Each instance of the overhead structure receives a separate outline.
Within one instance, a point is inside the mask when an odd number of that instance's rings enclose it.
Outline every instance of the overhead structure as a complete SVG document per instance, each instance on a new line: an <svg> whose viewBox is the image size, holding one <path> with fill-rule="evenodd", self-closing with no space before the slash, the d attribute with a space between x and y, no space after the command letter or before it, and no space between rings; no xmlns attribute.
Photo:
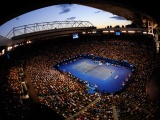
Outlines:
<svg viewBox="0 0 160 120"><path fill-rule="evenodd" d="M43 31L55 29L68 28L76 28L85 27L83 28L88 27L94 27L94 25L88 21L50 21L52 22L47 22L37 23L25 25L21 26L15 27L6 35L6 38L11 38L17 36L26 34L30 33Z"/></svg>

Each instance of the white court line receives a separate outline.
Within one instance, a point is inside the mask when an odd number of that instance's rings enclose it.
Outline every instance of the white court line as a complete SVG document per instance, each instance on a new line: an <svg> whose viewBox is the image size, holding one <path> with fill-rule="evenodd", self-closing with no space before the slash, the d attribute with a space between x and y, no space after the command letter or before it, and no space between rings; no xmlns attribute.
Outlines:
<svg viewBox="0 0 160 120"><path fill-rule="evenodd" d="M104 80L110 76L110 75L104 78L104 77L93 75L95 74L88 74L96 78Z"/></svg>
<svg viewBox="0 0 160 120"><path fill-rule="evenodd" d="M86 62L86 61L84 62L83 62L77 65L72 67L73 68L82 72L85 72L89 70L90 69L94 68L96 66L94 65ZM88 59L87 61L89 61Z"/></svg>
<svg viewBox="0 0 160 120"><path fill-rule="evenodd" d="M111 74L109 75L106 76L108 77L99 76L102 72L102 75L104 71L106 71L108 70L104 68L102 71L98 71L97 70L98 74L93 74L91 71L90 75L95 76L93 77L99 78L104 80L108 78ZM113 72L115 71L113 70L109 70ZM95 69L94 71L96 71ZM89 73L88 72L88 74L89 74Z"/></svg>
<svg viewBox="0 0 160 120"><path fill-rule="evenodd" d="M77 65L72 65L75 67L85 63L90 60L86 60Z"/></svg>
<svg viewBox="0 0 160 120"><path fill-rule="evenodd" d="M86 72L85 69L88 71L88 70L93 68L96 66L94 65L86 62L91 60L85 60L85 61L75 66L72 67L77 70L82 72ZM108 70L104 68L101 70L102 69L98 70L95 69L94 71L94 68L92 72L88 72L87 74L88 74L99 79L105 80L106 79L111 75L107 75L107 77L103 76L105 75L100 76L100 74L104 74L105 71L108 72ZM114 72L113 70L109 70L109 71L113 71ZM93 73L95 72L98 74Z"/></svg>
<svg viewBox="0 0 160 120"><path fill-rule="evenodd" d="M98 75L103 72L101 71L100 70L98 74L93 74L92 72L88 73L90 75L99 79L105 80L103 79L106 78L105 79L109 76L105 77L100 76Z"/></svg>
<svg viewBox="0 0 160 120"><path fill-rule="evenodd" d="M87 61L88 61L90 60L86 60L85 61L77 65L79 65L87 63Z"/></svg>
<svg viewBox="0 0 160 120"><path fill-rule="evenodd" d="M85 68L86 67L95 66L88 63L84 62L82 63L81 63L75 66L76 67Z"/></svg>
<svg viewBox="0 0 160 120"><path fill-rule="evenodd" d="M102 72L106 69L104 69L98 73L97 76L102 73L104 73Z"/></svg>
<svg viewBox="0 0 160 120"><path fill-rule="evenodd" d="M86 67L86 65L84 61L83 63L81 63L73 67L74 68L78 70L80 70Z"/></svg>

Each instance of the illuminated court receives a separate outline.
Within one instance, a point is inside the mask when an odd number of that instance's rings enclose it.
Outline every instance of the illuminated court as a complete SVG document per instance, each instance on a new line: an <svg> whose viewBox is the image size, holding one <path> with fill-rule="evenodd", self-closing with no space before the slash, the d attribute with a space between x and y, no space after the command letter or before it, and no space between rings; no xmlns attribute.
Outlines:
<svg viewBox="0 0 160 120"><path fill-rule="evenodd" d="M104 64L100 64L94 63L96 62L92 60L87 58L79 58L81 59L77 59L77 60L67 64L68 65L60 65L59 68L62 71L70 72L72 75L88 83L93 86L97 85L96 86L97 90L103 93L105 92L110 93L114 93L121 90L123 86L122 83L124 84L128 81L126 81L127 76L133 72L129 69L123 66L119 66L109 65L108 66Z"/></svg>

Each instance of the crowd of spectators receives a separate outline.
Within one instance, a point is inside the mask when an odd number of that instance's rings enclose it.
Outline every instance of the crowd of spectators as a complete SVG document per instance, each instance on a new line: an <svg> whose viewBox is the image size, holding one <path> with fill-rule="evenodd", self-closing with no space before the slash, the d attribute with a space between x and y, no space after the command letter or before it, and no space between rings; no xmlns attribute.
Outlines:
<svg viewBox="0 0 160 120"><path fill-rule="evenodd" d="M154 102L149 99L146 94L146 84L152 71L160 64L160 55L155 53L154 41L151 36L143 35L138 35L129 34L125 35L118 36L112 35L82 35L77 39L73 39L69 37L57 38L49 40L32 42L32 44L21 46L10 52L10 59L3 55L0 59L0 72L1 76L0 87L1 92L0 97L1 102L0 103L0 114L10 116L8 117L19 119L19 120L23 119L23 112L27 109L27 105L23 103L21 96L22 92L21 86L20 84L21 80L18 75L19 70L25 62L25 69L28 71L30 79L38 96L41 103L42 104L46 105L65 118L69 118L73 116L72 120L114 120L113 111L114 106L116 110L118 115L119 120L159 120L159 109L160 111L159 101ZM122 92L115 95L107 95L99 93L91 94L86 93L87 89L84 85L79 82L77 82L77 78L67 73L64 73L57 70L53 69L53 66L60 61L78 55L79 54L91 54L105 58L115 59L119 61L128 60L128 62L136 66L136 70L134 74L132 83Z"/></svg>

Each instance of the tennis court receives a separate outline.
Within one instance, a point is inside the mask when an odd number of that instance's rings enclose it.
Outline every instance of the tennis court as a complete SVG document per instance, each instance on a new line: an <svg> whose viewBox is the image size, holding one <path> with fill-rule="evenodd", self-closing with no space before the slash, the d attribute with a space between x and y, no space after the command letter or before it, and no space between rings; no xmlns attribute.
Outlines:
<svg viewBox="0 0 160 120"><path fill-rule="evenodd" d="M107 66L106 64L101 64L101 65L95 62L91 59L85 58L80 58L73 62L71 62L66 65L61 65L59 66L59 70L69 72L74 76L84 81L85 82L87 81L90 85L95 86L96 84L98 90L103 93L107 91L109 93L113 93L118 91L122 89L122 82L126 83L125 79L128 74L131 73L131 70L126 68L127 67L121 66L115 66L111 65Z"/></svg>
<svg viewBox="0 0 160 120"><path fill-rule="evenodd" d="M103 66L96 64L90 63L90 61L85 61L76 65L72 65L74 66L72 68L79 71L84 72L84 73L98 78L104 80L108 78L108 77L115 71L107 68L104 68Z"/></svg>

